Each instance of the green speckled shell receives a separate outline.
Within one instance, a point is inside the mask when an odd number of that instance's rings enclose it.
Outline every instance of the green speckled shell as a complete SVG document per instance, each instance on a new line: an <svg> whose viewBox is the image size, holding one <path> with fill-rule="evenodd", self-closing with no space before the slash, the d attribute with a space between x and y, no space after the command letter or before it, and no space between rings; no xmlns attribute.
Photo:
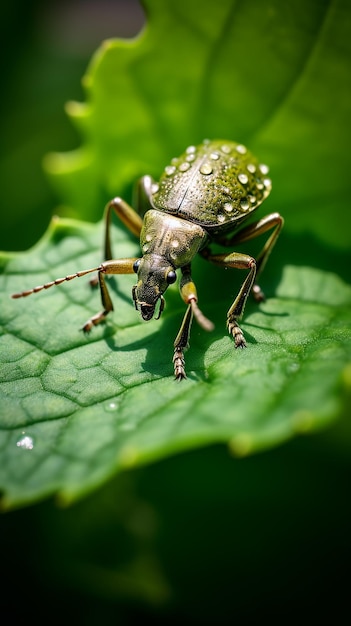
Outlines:
<svg viewBox="0 0 351 626"><path fill-rule="evenodd" d="M215 231L232 228L256 209L269 194L271 189L271 181L267 177L268 167L259 163L255 157L242 145L229 141L218 140L214 141L205 141L199 146L191 146L178 158L172 159L171 164L167 166L158 184L154 184L151 202L154 208L199 224L206 229Z"/></svg>

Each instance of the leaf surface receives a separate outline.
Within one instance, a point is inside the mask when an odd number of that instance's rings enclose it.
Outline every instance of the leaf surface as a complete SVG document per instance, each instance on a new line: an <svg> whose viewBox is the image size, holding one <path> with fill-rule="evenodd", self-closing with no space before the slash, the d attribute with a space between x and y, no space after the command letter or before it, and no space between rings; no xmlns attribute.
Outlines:
<svg viewBox="0 0 351 626"><path fill-rule="evenodd" d="M10 258L2 256L7 271L2 280L6 295L1 315L3 333L1 337L2 372L1 397L1 484L5 485L9 502L27 501L57 490L65 500L89 490L122 468L134 466L184 449L221 441L227 442L235 453L242 455L277 444L299 432L309 431L326 425L343 410L341 374L344 370L344 386L350 383L350 373L346 365L351 356L351 336L349 324L351 290L337 275L306 267L284 266L277 290L260 306L250 303L242 326L249 342L246 351L236 351L225 329L225 318L237 272L228 277L228 272L210 267L200 258L196 264L200 294L209 290L205 312L217 324L214 333L206 333L194 325L190 349L186 356L189 378L180 384L173 381L172 344L180 323L184 308L174 286L167 294L167 307L160 320L143 324L131 303L132 276L122 276L110 281L116 310L105 325L98 327L87 337L78 329L100 306L98 292L92 293L85 277L24 300L11 300L8 294L81 268L94 267L99 256L102 228L71 221L57 221L34 250ZM137 247L121 227L116 229L114 238L121 256L135 255Z"/></svg>

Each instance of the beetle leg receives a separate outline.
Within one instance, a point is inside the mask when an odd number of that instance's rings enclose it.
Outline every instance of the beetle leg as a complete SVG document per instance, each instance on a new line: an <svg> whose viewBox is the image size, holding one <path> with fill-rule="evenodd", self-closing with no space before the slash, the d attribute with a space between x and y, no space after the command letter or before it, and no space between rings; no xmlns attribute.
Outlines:
<svg viewBox="0 0 351 626"><path fill-rule="evenodd" d="M111 223L111 214L113 210L119 218L127 227L131 232L139 238L143 222L142 218L138 214L129 204L119 197L115 197L106 205L104 215L105 228L104 239L104 260L108 261L113 258L110 233ZM90 281L91 286L97 286L99 282L99 276L97 276Z"/></svg>
<svg viewBox="0 0 351 626"><path fill-rule="evenodd" d="M138 215L142 217L145 215L146 211L152 207L150 199L152 191L152 186L154 183L153 177L146 175L139 179L135 185L133 191L133 205Z"/></svg>
<svg viewBox="0 0 351 626"><path fill-rule="evenodd" d="M82 328L83 332L91 332L92 327L104 321L109 312L113 311L113 304L105 280L105 275L128 274L134 273L133 266L136 258L131 258L129 259L124 259L110 260L102 263L98 269L98 280L100 288L101 298L103 310L93 316L86 322Z"/></svg>
<svg viewBox="0 0 351 626"><path fill-rule="evenodd" d="M214 327L213 323L208 319L204 315L197 305L198 299L196 287L192 279L190 271L190 264L181 268L182 276L180 282L180 293L182 298L185 303L191 305L193 314L196 320L201 327L208 331L212 331Z"/></svg>
<svg viewBox="0 0 351 626"><path fill-rule="evenodd" d="M139 238L143 223L142 219L134 209L127 203L123 199L116 197L108 203L105 209L105 260L111 260L113 257L111 247L110 235L111 211L113 210L119 218L135 236Z"/></svg>
<svg viewBox="0 0 351 626"><path fill-rule="evenodd" d="M218 241L220 244L231 247L250 240L260 235L273 228L274 229L261 251L257 257L256 264L257 269L256 274L256 278L263 270L269 256L277 240L284 223L283 219L279 213L272 213L253 223L245 227L240 231L229 238ZM264 295L258 284L254 283L252 287L252 291L254 298L258 301L264 300Z"/></svg>
<svg viewBox="0 0 351 626"><path fill-rule="evenodd" d="M199 308L197 304L197 292L196 287L192 279L190 271L190 264L181 269L182 275L180 282L180 291L182 299L188 306L182 322L181 327L174 343L174 354L173 358L175 377L178 381L186 377L185 368L184 352L189 346L189 340L190 332L193 316L202 328L208 331L213 330L214 326L212 322L208 320Z"/></svg>
<svg viewBox="0 0 351 626"><path fill-rule="evenodd" d="M237 296L229 310L227 316L227 326L229 333L233 336L236 348L244 348L246 344L243 333L237 321L242 316L248 296L254 284L256 273L256 262L254 258L248 255L235 252L228 254L221 254L217 255L207 254L206 259L220 266L241 269L248 269L249 272Z"/></svg>
<svg viewBox="0 0 351 626"><path fill-rule="evenodd" d="M193 315L193 311L191 305L189 304L183 319L180 329L174 342L174 354L173 358L174 370L175 379L180 380L186 378L185 367L184 351L189 347L189 339L190 331Z"/></svg>

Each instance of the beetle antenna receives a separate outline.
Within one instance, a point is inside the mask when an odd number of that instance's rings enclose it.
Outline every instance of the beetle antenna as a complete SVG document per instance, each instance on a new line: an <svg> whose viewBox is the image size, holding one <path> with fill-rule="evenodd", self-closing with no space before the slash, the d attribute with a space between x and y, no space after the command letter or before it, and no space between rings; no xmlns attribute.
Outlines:
<svg viewBox="0 0 351 626"><path fill-rule="evenodd" d="M29 296L29 295L40 292L42 290L48 289L53 286L58 285L66 281L69 281L86 275L93 272L97 272L101 271L101 266L97 267L75 273L62 278L58 278L54 280L39 286L37 286L31 289L23 291L18 293L12 294L12 298L16 299Z"/></svg>

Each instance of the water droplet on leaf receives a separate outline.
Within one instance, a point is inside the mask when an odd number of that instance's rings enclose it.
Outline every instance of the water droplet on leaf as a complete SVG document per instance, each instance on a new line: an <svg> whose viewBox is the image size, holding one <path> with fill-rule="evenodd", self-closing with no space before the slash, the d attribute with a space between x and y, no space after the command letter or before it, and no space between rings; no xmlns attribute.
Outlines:
<svg viewBox="0 0 351 626"><path fill-rule="evenodd" d="M17 447L18 447L25 450L32 450L34 447L34 443L33 438L23 432L21 437L16 443Z"/></svg>
<svg viewBox="0 0 351 626"><path fill-rule="evenodd" d="M119 401L117 400L112 400L110 401L104 405L105 410L108 412L112 412L117 411L119 405Z"/></svg>

